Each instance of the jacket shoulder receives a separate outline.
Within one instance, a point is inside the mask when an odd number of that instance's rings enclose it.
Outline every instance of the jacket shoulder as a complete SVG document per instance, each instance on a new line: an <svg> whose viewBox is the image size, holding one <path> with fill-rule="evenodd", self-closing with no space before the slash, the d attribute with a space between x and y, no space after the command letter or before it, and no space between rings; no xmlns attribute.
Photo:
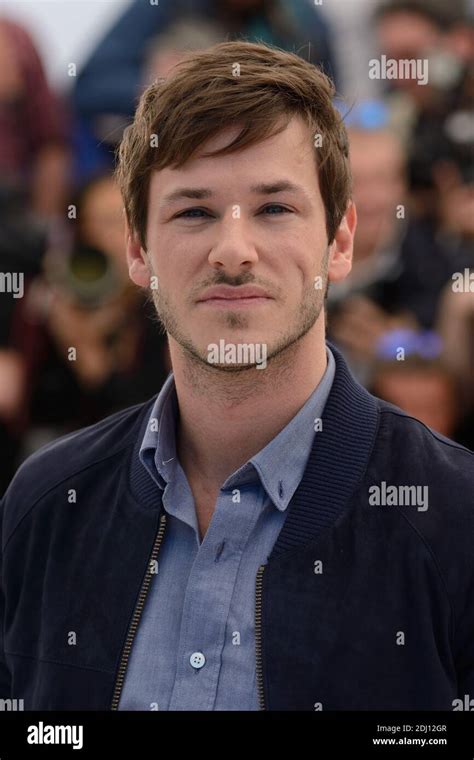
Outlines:
<svg viewBox="0 0 474 760"><path fill-rule="evenodd" d="M418 455L425 454L417 461L421 467L431 461L435 465L439 463L446 467L455 469L459 467L468 468L466 474L470 476L471 482L474 482L474 452L460 444L432 429L418 419L413 417L394 405L378 399L380 416L379 436L385 439L391 446L392 455L408 458L412 457L416 451ZM416 459L412 466L417 467Z"/></svg>
<svg viewBox="0 0 474 760"><path fill-rule="evenodd" d="M62 482L84 471L105 460L118 456L134 444L142 421L155 400L155 397L110 415L96 423L64 435L42 446L21 463L1 500L3 511L3 540L4 544L22 517L34 504Z"/></svg>
<svg viewBox="0 0 474 760"><path fill-rule="evenodd" d="M432 532L432 539L438 543L446 539L446 535L456 535L461 543L468 537L470 546L474 532L474 452L435 431L416 418L412 417L396 407L381 401L379 426L373 453L366 476L371 485L383 480L392 485L403 486L417 486L425 489L429 506L426 511L408 510L398 510L425 535Z"/></svg>

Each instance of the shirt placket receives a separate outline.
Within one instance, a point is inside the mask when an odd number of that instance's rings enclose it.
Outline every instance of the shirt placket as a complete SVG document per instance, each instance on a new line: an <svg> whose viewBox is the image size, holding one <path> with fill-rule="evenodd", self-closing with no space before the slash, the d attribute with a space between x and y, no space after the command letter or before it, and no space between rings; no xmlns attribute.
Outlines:
<svg viewBox="0 0 474 760"><path fill-rule="evenodd" d="M176 678L169 706L169 710L212 710L215 702L221 667L222 652L224 648L228 617L240 562L245 545L258 517L258 511L254 500L243 498L239 504L232 503L231 492L220 490L212 519L198 551L189 575L184 602L178 650Z"/></svg>

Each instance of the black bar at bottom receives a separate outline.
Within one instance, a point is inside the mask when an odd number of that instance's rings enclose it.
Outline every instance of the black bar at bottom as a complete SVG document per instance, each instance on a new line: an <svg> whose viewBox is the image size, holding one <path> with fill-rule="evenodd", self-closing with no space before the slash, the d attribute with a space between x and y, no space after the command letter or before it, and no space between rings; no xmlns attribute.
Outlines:
<svg viewBox="0 0 474 760"><path fill-rule="evenodd" d="M127 755L136 760L154 748L169 752L169 745L194 754L207 749L211 754L238 750L241 741L242 751L249 752L248 733L235 726L222 735L222 726L212 727L210 723L249 721L253 729L267 739L288 742L297 750L308 744L306 752L312 747L311 757L337 758L344 750L350 758L357 753L363 757L448 758L452 760L474 760L474 716L469 712L304 712L119 712L44 712L0 711L0 760L15 760L24 756L57 758L95 756L106 747L108 760L115 755L122 760ZM182 731L181 724L190 724L187 731ZM163 723L168 723L165 733Z"/></svg>

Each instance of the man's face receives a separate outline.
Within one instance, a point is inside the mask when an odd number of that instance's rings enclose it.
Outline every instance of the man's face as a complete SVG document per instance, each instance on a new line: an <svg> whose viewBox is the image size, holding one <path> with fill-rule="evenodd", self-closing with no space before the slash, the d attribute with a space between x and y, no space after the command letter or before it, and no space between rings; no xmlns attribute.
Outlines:
<svg viewBox="0 0 474 760"><path fill-rule="evenodd" d="M367 131L349 130L351 163L354 188L354 200L357 206L358 222L356 241L356 249L367 252L376 252L380 246L387 244L395 234L398 221L396 215L397 205L405 203L406 189L404 175L404 158L401 145L395 136L386 131Z"/></svg>
<svg viewBox="0 0 474 760"><path fill-rule="evenodd" d="M158 315L170 337L194 358L208 364L209 346L224 340L226 344L265 344L267 360L283 352L309 332L319 318L325 318L322 310L327 279L342 279L349 271L355 211L344 220L329 251L323 202L320 194L310 132L301 119L295 117L283 132L238 152L223 156L201 157L202 153L228 144L239 131L238 127L225 130L202 147L200 154L178 169L167 168L153 173L150 180L147 234L147 254L140 250L139 243L129 238L128 255L131 279L139 285L152 286L151 291ZM224 365L217 367L223 370L242 370L250 364ZM221 291L211 292L217 286L225 286Z"/></svg>
<svg viewBox="0 0 474 760"><path fill-rule="evenodd" d="M418 58L423 57L439 48L442 36L436 25L428 19L419 14L401 10L382 17L377 26L378 41L381 52L396 60Z"/></svg>
<svg viewBox="0 0 474 760"><path fill-rule="evenodd" d="M381 18L377 26L377 34L381 53L398 61L424 59L441 49L445 43L443 36L435 24L428 19L419 14L401 10ZM395 87L406 92L417 102L421 105L430 97L430 87L419 85L416 78L404 77L391 81Z"/></svg>

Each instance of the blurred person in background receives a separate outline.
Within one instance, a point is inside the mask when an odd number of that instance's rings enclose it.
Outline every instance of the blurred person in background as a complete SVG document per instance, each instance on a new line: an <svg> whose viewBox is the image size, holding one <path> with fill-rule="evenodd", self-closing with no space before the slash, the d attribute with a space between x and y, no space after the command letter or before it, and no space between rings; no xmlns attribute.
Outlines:
<svg viewBox="0 0 474 760"><path fill-rule="evenodd" d="M0 16L0 269L3 278L0 296L0 444L2 452L2 467L0 471L0 493L4 490L13 473L20 442L19 420L22 414L25 374L23 358L12 342L13 316L28 280L35 276L40 268L47 236L62 214L68 179L69 157L67 123L63 108L49 87L38 52L29 34L18 24ZM2 285L15 276L22 292L14 293Z"/></svg>
<svg viewBox="0 0 474 760"><path fill-rule="evenodd" d="M0 469L0 496L4 493L18 465L18 457L20 449L20 436L17 427L17 419L21 412L21 404L23 399L25 375L24 366L21 355L16 350L1 348L0 353L0 450L2 454L2 465Z"/></svg>
<svg viewBox="0 0 474 760"><path fill-rule="evenodd" d="M341 346L360 380L370 382L371 364L375 361L379 342L385 333L403 326L415 329L432 328L436 319L440 293L455 271L469 264L469 252L465 249L454 251L441 243L431 222L414 218L410 212L407 184L406 156L400 138L381 123L374 129L357 127L357 111L351 115L353 125L349 124L350 156L353 179L353 192L358 212L358 227L355 235L353 265L351 273L345 281L331 286L328 296L328 334Z"/></svg>
<svg viewBox="0 0 474 760"><path fill-rule="evenodd" d="M434 206L440 233L452 246L465 246L472 254L474 241L474 181L473 160L463 167L464 172L451 160L440 159L433 167L433 174L436 184L436 198ZM471 127L474 136L474 120ZM464 179L469 172L469 179Z"/></svg>
<svg viewBox="0 0 474 760"><path fill-rule="evenodd" d="M380 97L382 93L381 82L368 78L367 74L370 60L377 52L377 46L372 23L375 10L381 0L338 0L334 2L323 2L320 7L320 11L327 20L332 32L338 77L338 90L351 104Z"/></svg>
<svg viewBox="0 0 474 760"><path fill-rule="evenodd" d="M460 412L459 424L453 434L456 439L470 448L474 448L474 289L455 292L452 279L458 273L471 272L474 262L474 32L473 5L459 0L448 3L437 0L391 0L382 4L375 18L380 50L395 59L426 58L429 66L428 84L422 87L409 78L391 81L392 102L405 103L400 112L398 122L401 132L407 134L409 195L412 213L426 229L431 229L439 254L433 258L422 246L413 253L421 276L424 272L424 282L442 283L441 270L451 270L448 280L432 304L430 322L442 338L442 360L456 381ZM423 299L423 289L419 288L420 305Z"/></svg>
<svg viewBox="0 0 474 760"><path fill-rule="evenodd" d="M184 58L187 53L207 48L221 41L224 35L224 29L217 24L199 19L188 17L176 21L163 32L152 38L147 45L140 82L144 86L151 84L156 78L168 76L172 68Z"/></svg>
<svg viewBox="0 0 474 760"><path fill-rule="evenodd" d="M379 6L375 18L380 53L398 62L402 60L426 62L427 78L426 84L420 84L416 78L408 76L384 80L393 127L405 139L408 151L410 193L414 202L414 211L421 216L437 219L439 214L438 203L444 202L443 185L451 192L453 184L472 184L474 175L472 158L474 146L473 126L474 122L474 22L463 0L446 3L439 0L388 0ZM457 199L451 206L457 207Z"/></svg>
<svg viewBox="0 0 474 760"><path fill-rule="evenodd" d="M25 191L5 186L0 183L0 280L1 284L0 301L0 449L2 453L2 466L0 470L0 494L4 490L13 475L21 442L25 375L25 366L23 356L15 345L14 332L14 316L21 307L21 301L29 284L39 272L46 245L46 235L44 227L39 221L37 216L25 205Z"/></svg>
<svg viewBox="0 0 474 760"><path fill-rule="evenodd" d="M433 333L415 333L407 330L402 333L391 333L382 344L374 367L370 389L372 393L402 409L434 430L451 439L458 440L462 421L462 406L457 379L449 367L441 357L441 340ZM402 345L404 354L396 356Z"/></svg>
<svg viewBox="0 0 474 760"><path fill-rule="evenodd" d="M380 53L395 61L406 60L428 59L429 76L426 83L420 85L417 79L403 76L385 80L386 89L392 93L403 93L420 110L434 106L436 101L443 97L443 90L456 82L459 75L462 62L449 54L449 34L451 29L464 15L465 5L464 0L454 0L448 4L442 0L386 0L376 7L375 14L376 34Z"/></svg>
<svg viewBox="0 0 474 760"><path fill-rule="evenodd" d="M14 341L25 362L24 427L22 457L57 436L101 419L104 414L144 400L160 388L167 374L167 357L166 338L156 329L153 309L141 292L130 283L124 252L124 232L123 203L114 179L109 175L100 175L79 190L73 205L77 214L76 227L70 250L49 250L46 255L42 274L31 284L15 316Z"/></svg>
<svg viewBox="0 0 474 760"><path fill-rule="evenodd" d="M462 273L469 286L463 290L453 289L454 281L449 284L444 290L440 301L437 324L437 329L443 341L443 359L458 383L459 394L463 407L463 415L460 428L457 434L457 440L474 450L474 277L474 267L470 267Z"/></svg>
<svg viewBox="0 0 474 760"><path fill-rule="evenodd" d="M0 17L0 168L2 184L26 189L30 208L47 221L62 217L68 190L70 158L68 123L64 106L50 88L46 79L41 60L30 35L18 24Z"/></svg>
<svg viewBox="0 0 474 760"><path fill-rule="evenodd" d="M131 120L137 101L146 83L145 73L151 41L160 34L161 40L173 25L186 19L198 23L197 40L179 41L179 35L172 35L177 45L175 56L167 43L166 52L167 60L178 59L183 51L206 47L216 41L241 38L265 41L300 54L307 60L319 64L337 81L337 75L329 27L319 9L309 0L175 0L154 5L147 0L134 0L99 43L79 74L73 94L73 102L77 116L76 131L76 174L83 179L100 168L112 168L114 147L121 139L124 127ZM219 39L209 40L199 32L203 24L210 25L218 31Z"/></svg>

